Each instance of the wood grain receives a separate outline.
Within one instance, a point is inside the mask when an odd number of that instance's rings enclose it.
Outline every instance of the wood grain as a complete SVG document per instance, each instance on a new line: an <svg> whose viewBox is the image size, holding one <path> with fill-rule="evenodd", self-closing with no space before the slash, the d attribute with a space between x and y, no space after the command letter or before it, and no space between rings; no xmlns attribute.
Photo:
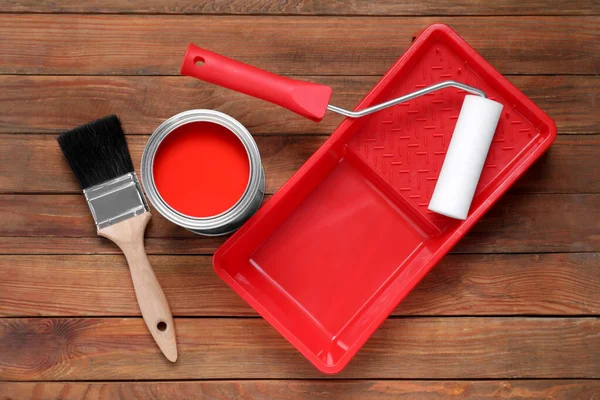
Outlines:
<svg viewBox="0 0 600 400"><path fill-rule="evenodd" d="M62 192L81 193L81 189L60 150L53 135L0 135L0 153L6 155L0 159L0 192L41 192L58 193ZM284 136L258 137L256 139L265 171L267 192L272 193L284 184L291 176L325 141L327 137L319 136L298 137ZM133 162L140 177L139 170L143 149L149 136L127 136L128 143Z"/></svg>
<svg viewBox="0 0 600 400"><path fill-rule="evenodd" d="M428 399L450 398L489 399L595 399L600 397L600 219L595 218L600 208L600 113L600 3L594 0L518 1L455 0L452 4L431 0L392 1L238 0L183 2L179 0L5 1L0 4L0 213L0 399L188 399ZM167 117L187 109L211 107L237 117L257 138L267 175L267 192L273 194L326 139L342 119L330 114L318 125L267 103L178 75L184 50L189 41L276 73L331 85L334 91L332 103L352 109L427 25L436 22L448 23L486 59L555 120L561 135L550 149L398 307L336 381L326 379L214 274L210 256L225 238L201 238L167 222L155 212L145 243L150 259L176 317L181 362L173 366L163 358L140 317L124 257L115 245L97 235L79 188L53 140L56 133L113 112L123 119L136 167L147 136Z"/></svg>
<svg viewBox="0 0 600 400"><path fill-rule="evenodd" d="M600 194L507 194L484 216L452 251L462 253L569 252L600 252L600 219L594 218L600 208ZM59 246L61 254L72 253L83 254L95 252L102 253L115 253L117 249L110 243L87 239L95 234L95 227L82 195L50 196L5 195L0 197L0 236L24 236L16 240L0 241L0 248L7 253L45 253L52 242L48 242L48 236L66 236ZM226 239L201 237L169 222L154 211L146 236L146 247L149 254L210 254ZM82 241L72 240L79 237L86 238ZM50 249L49 253L55 253L57 249Z"/></svg>
<svg viewBox="0 0 600 400"><path fill-rule="evenodd" d="M96 237L0 237L0 255L16 255L31 254L46 255L50 254L59 255L82 254L120 254L119 249L106 240ZM147 254L192 255L212 254L224 241L226 237L203 238L197 237L188 237L184 238L145 238Z"/></svg>
<svg viewBox="0 0 600 400"><path fill-rule="evenodd" d="M64 193L81 194L81 189L55 141L55 135L0 135L0 180L0 193ZM546 154L516 184L514 191L521 193L600 193L600 164L596 161L600 150L600 135L575 135L567 137L559 136ZM271 194L276 192L327 139L322 136L272 136L268 137L256 137L266 175L266 192ZM135 166L139 168L142 151L149 136L128 136L129 149Z"/></svg>
<svg viewBox="0 0 600 400"><path fill-rule="evenodd" d="M593 251L600 246L600 218L594 218L600 208L600 195L527 195L525 202L516 195L509 195L503 197L469 232L452 251L469 253L489 250L491 252L532 252Z"/></svg>
<svg viewBox="0 0 600 400"><path fill-rule="evenodd" d="M29 76L8 75L0 77L0 103L5 105L0 111L0 133L56 133L88 122L92 119L115 113L120 117L128 134L150 134L166 119L184 110L200 108L216 109L235 117L254 134L329 134L338 126L343 117L329 112L322 122L315 123L269 103L187 77L101 76ZM555 120L560 133L600 133L600 115L595 111L600 100L600 76L507 76L510 81ZM331 103L352 110L380 79L376 76L300 76L295 78L328 84L334 89Z"/></svg>
<svg viewBox="0 0 600 400"><path fill-rule="evenodd" d="M0 321L0 380L96 380L163 379L314 378L323 376L290 344L263 319L175 319L181 358L173 365L165 360L146 329L141 318L124 319L118 318L38 318L16 319L7 318ZM600 378L600 320L596 318L424 318L392 318L383 323L344 371L336 378L463 379L544 378Z"/></svg>
<svg viewBox="0 0 600 400"><path fill-rule="evenodd" d="M126 399L153 400L173 400L199 398L209 400L243 400L252 399L273 400L277 399L298 400L313 400L317 398L323 400L435 400L458 397L473 400L499 399L558 400L591 400L600 396L600 380L559 380L555 381L541 380L475 381L419 381L375 380L357 381L304 380L283 381L279 380L259 381L242 381L132 382L15 383L11 382L0 383L0 392L4 394L6 400L30 398L38 400L103 400Z"/></svg>
<svg viewBox="0 0 600 400"><path fill-rule="evenodd" d="M411 16L416 15L591 15L600 13L600 5L592 0L579 0L575 1L561 0L551 2L540 0L529 1L501 0L491 2L483 0L472 1L464 0L454 0L451 5L434 0L411 0L399 2L392 0L380 0L375 3L368 0L339 1L295 0L282 1L258 0L250 2L243 0L222 0L218 1L200 0L192 3L180 0L127 0L98 0L91 2L83 2L75 0L63 0L59 2L47 0L4 0L0 5L0 12L105 13L175 14L260 15L380 15L384 16L401 15Z"/></svg>
<svg viewBox="0 0 600 400"><path fill-rule="evenodd" d="M600 315L600 268L600 253L573 253L567 254L524 255L450 255L434 268L392 314L397 315L445 316L484 315ZM124 257L115 255L91 256L0 256L0 317L41 316L140 316ZM151 256L150 261L175 316L256 316L257 314L214 273L210 256Z"/></svg>
<svg viewBox="0 0 600 400"><path fill-rule="evenodd" d="M259 17L250 22L245 16L199 16L191 18L187 16L130 15L2 14L0 18L0 74L151 75L178 75L180 63L187 44L192 42L246 63L281 74L309 75L382 75L405 51L411 43L412 37L434 22L446 23L453 27L466 41L503 74L600 74L600 16L520 17L358 17L349 19L337 17ZM31 43L37 43L34 52Z"/></svg>

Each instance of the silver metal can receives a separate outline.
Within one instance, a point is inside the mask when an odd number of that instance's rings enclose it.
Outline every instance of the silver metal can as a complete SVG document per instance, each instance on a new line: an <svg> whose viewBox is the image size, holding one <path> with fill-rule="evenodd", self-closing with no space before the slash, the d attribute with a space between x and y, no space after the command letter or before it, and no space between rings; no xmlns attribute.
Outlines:
<svg viewBox="0 0 600 400"><path fill-rule="evenodd" d="M197 109L183 112L173 116L161 124L150 137L143 152L141 164L141 172L142 182L148 198L153 207L168 220L197 234L208 236L219 236L235 231L258 210L263 201L265 188L265 177L258 148L251 134L240 122L228 115L214 110ZM153 169L155 156L162 141L172 132L183 125L194 122L209 122L221 125L237 136L244 146L248 156L250 173L247 186L243 194L233 206L220 214L208 217L193 217L182 213L174 209L162 198L155 185Z"/></svg>

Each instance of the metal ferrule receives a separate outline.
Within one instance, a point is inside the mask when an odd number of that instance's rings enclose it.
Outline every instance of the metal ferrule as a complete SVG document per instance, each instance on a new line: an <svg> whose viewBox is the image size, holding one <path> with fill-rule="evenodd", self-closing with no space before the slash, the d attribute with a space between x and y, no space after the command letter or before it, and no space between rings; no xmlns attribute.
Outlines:
<svg viewBox="0 0 600 400"><path fill-rule="evenodd" d="M132 172L94 186L84 189L83 192L95 221L98 230L107 227L149 211L149 208L142 191L140 183L135 173Z"/></svg>

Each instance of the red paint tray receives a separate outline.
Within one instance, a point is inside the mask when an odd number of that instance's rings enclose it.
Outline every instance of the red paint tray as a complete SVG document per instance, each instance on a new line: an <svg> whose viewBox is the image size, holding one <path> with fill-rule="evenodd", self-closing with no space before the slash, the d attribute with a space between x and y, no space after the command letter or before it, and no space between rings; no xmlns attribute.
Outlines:
<svg viewBox="0 0 600 400"><path fill-rule="evenodd" d="M424 32L357 107L361 109L445 80L451 79L482 89L490 98L503 104L504 108L467 221L458 221L429 212L427 208L465 93L451 88L436 92L363 118L344 120L328 140L300 169L269 202L216 252L214 262L215 271L322 372L335 373L343 369L370 336L417 283L465 234L473 225L550 145L556 136L556 127L552 120L511 84L446 25L433 25Z"/></svg>

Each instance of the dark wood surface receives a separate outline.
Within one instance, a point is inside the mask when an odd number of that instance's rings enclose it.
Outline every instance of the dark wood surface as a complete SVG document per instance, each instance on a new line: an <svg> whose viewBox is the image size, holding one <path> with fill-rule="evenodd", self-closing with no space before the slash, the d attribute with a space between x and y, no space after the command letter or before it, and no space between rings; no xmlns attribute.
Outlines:
<svg viewBox="0 0 600 400"><path fill-rule="evenodd" d="M10 108L0 108L0 133L35 133L44 134L60 132L67 126L87 123L90 114L107 114L119 112L127 134L150 134L163 121L181 110L201 107L218 109L236 116L254 135L276 135L309 134L326 135L332 132L343 118L331 113L318 124L272 104L190 78L178 76L70 76L0 75L0 102L12 104ZM595 134L600 121L600 114L596 112L600 99L600 75L554 75L548 76L530 75L507 75L508 79L528 96L554 119L561 134ZM332 104L352 109L378 81L380 76L309 76L294 77L331 85L333 89Z"/></svg>
<svg viewBox="0 0 600 400"><path fill-rule="evenodd" d="M0 399L441 399L599 399L600 393L600 116L600 2L592 0L404 1L229 0L185 2L180 0L0 1ZM84 199L54 140L56 133L113 112L122 117L136 166L148 135L167 117L190 108L213 108L237 117L256 136L267 174L267 194L273 194L325 140L341 119L331 114L318 125L269 104L177 75L184 47L191 41L272 71L333 86L333 103L352 109L427 25L436 22L448 23L503 74L556 121L560 134L548 153L539 160L399 306L342 373L333 377L321 374L212 272L211 256L224 238L200 238L171 224L155 213L147 234L147 250L176 317L181 360L173 366L160 355L139 314L124 259L113 244L97 236Z"/></svg>
<svg viewBox="0 0 600 400"><path fill-rule="evenodd" d="M600 299L596 294L600 281L600 256L595 253L549 253L545 254L453 254L446 257L397 308L393 316L484 316L488 315L507 316L531 315L550 316L558 315L573 316L600 314ZM0 308L0 317L39 316L139 316L125 261L120 255L98 256L92 255L48 256L34 255L24 256L4 256L0 261L0 276L8 277L0 283L0 291L5 293ZM210 257L198 255L175 256L152 255L150 260L168 298L175 316L219 317L257 316L256 312L222 282L212 270Z"/></svg>
<svg viewBox="0 0 600 400"><path fill-rule="evenodd" d="M74 400L155 399L191 399L196 398L216 400L241 399L257 399L270 400L293 399L303 400L328 399L361 400L367 399L382 400L408 399L413 400L466 399L495 400L500 399L557 400L594 399L600 388L598 381L590 380L538 380L450 381L446 380L428 381L375 380L344 380L336 381L312 380L305 381L291 380L271 380L267 381L246 380L241 381L149 382L98 382L90 383L80 382L58 383L0 383L0 392L14 399L24 398Z"/></svg>
<svg viewBox="0 0 600 400"><path fill-rule="evenodd" d="M3 14L0 18L4 38L0 42L1 74L131 75L178 75L184 49L190 41L211 46L211 50L276 73L298 75L356 75L379 76L386 72L412 42L413 38L433 22L445 22L457 30L466 41L503 74L600 74L600 16L527 16L395 17L386 16L366 17L260 16L251 19L247 16L129 15L50 14ZM32 46L33 41L37 51L24 51ZM139 93L131 94L143 103Z"/></svg>
<svg viewBox="0 0 600 400"><path fill-rule="evenodd" d="M10 380L83 380L192 379L200 377L207 379L225 379L320 378L325 377L289 343L265 321L259 318L179 318L175 321L180 357L175 365L166 360L154 342L141 318L13 318L0 320L0 352L11 359L3 367L3 378ZM336 378L386 378L420 379L424 376L436 379L480 379L513 377L526 378L596 378L600 367L600 321L594 318L469 317L455 318L433 317L408 317L404 318L389 318L374 334L352 361Z"/></svg>
<svg viewBox="0 0 600 400"><path fill-rule="evenodd" d="M5 0L0 5L0 10L4 12L23 13L50 13L54 12L95 14L100 13L170 14L212 15L359 15L410 16L427 15L438 16L461 15L496 15L500 16L513 15L600 15L600 6L595 0L556 0L551 3L543 0L520 1L510 0L499 0L491 2L486 0L459 0L448 2L433 0L408 0L399 2L392 0L381 0L376 3L368 0L338 1L298 0L279 1L265 0L255 0L251 2L244 0L224 0L220 1L200 0L193 2L186 2L179 0L148 0L144 1L134 0L98 0L91 2L82 2L78 0L63 0L59 2L32 0Z"/></svg>

